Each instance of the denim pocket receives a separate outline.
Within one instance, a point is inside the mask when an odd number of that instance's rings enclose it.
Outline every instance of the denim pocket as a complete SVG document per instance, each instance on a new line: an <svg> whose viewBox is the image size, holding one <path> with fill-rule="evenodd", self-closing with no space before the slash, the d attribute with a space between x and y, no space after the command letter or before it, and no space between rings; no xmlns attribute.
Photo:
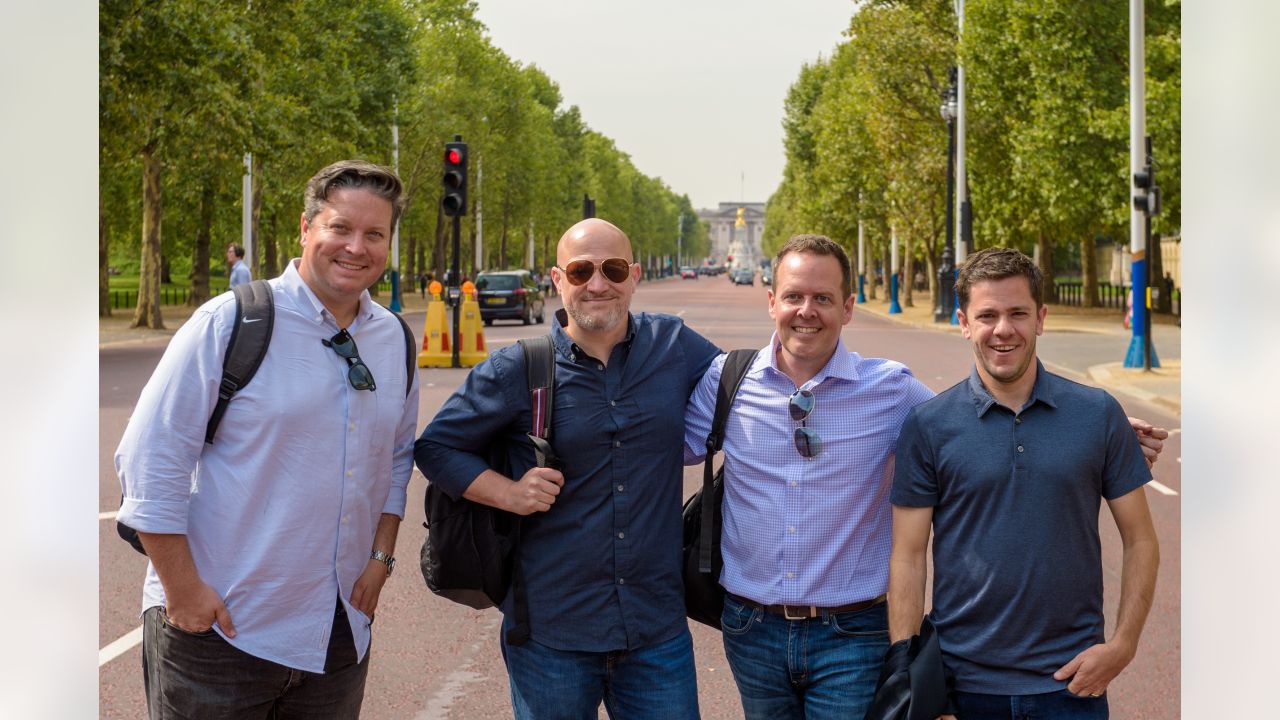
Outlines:
<svg viewBox="0 0 1280 720"><path fill-rule="evenodd" d="M849 637L888 637L887 610L887 603L881 602L869 608L855 612L840 613L829 616L831 625L837 635Z"/></svg>
<svg viewBox="0 0 1280 720"><path fill-rule="evenodd" d="M731 635L741 635L746 633L750 628L753 622L759 620L761 612L758 608L748 606L731 597L726 595L721 620L723 633Z"/></svg>
<svg viewBox="0 0 1280 720"><path fill-rule="evenodd" d="M170 621L164 608L160 608L160 616L164 627L170 628L183 635L198 638L206 638L215 636L217 634L212 627L204 631L198 632L192 632L178 626Z"/></svg>

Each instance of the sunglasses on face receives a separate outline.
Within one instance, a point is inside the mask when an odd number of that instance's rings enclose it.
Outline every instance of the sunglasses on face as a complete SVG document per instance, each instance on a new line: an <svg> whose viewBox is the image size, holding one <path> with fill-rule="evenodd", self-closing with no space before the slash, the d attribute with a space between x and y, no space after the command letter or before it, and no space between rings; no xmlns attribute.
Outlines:
<svg viewBox="0 0 1280 720"><path fill-rule="evenodd" d="M562 270L569 283L574 286L580 286L590 281L596 270L597 264L591 260L579 259L568 263ZM631 263L622 258L610 258L599 263L600 272L610 282L620 284L626 281L631 273L630 269Z"/></svg>
<svg viewBox="0 0 1280 720"><path fill-rule="evenodd" d="M353 389L375 391L376 387L372 373L359 357L358 349L354 340L346 329L342 329L330 339L321 339L324 345L330 348L347 362L349 368L348 373L348 380Z"/></svg>
<svg viewBox="0 0 1280 720"><path fill-rule="evenodd" d="M789 410L793 421L800 422L802 426L795 429L793 437L795 446L802 457L813 458L821 454L822 450L822 440L818 434L805 426L808 417L813 411L816 406L816 398L810 390L796 390L789 398Z"/></svg>

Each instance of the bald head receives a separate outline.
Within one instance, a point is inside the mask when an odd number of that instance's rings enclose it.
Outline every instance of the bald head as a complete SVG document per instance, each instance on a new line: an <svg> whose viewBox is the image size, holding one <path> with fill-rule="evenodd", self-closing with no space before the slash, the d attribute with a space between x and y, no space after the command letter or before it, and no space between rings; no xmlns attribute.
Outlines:
<svg viewBox="0 0 1280 720"><path fill-rule="evenodd" d="M572 225L560 238L557 248L557 263L563 268L573 257L590 256L601 258L618 257L634 262L630 240L620 229L607 221L597 218L589 218Z"/></svg>

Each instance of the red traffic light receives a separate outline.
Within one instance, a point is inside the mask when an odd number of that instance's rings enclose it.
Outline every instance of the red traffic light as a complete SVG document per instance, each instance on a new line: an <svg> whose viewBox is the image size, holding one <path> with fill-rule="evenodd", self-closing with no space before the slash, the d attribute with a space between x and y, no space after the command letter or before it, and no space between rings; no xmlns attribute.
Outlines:
<svg viewBox="0 0 1280 720"><path fill-rule="evenodd" d="M449 148L446 152L445 159L446 163L453 165L460 164L463 160L463 155L462 151L456 148Z"/></svg>

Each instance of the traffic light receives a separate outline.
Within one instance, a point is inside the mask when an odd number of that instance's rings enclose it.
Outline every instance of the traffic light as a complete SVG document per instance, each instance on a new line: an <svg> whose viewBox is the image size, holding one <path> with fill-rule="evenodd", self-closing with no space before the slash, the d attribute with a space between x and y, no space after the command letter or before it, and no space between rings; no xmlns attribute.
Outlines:
<svg viewBox="0 0 1280 720"><path fill-rule="evenodd" d="M455 142L445 143L443 175L442 179L443 189L442 208L446 216L454 217L465 215L467 202L467 144L459 141L461 136L455 136Z"/></svg>
<svg viewBox="0 0 1280 720"><path fill-rule="evenodd" d="M1136 191L1132 200L1135 209L1143 212L1149 217L1156 215L1160 212L1160 188L1155 185L1154 168L1150 136L1146 136L1146 164L1142 170L1133 174L1133 183Z"/></svg>

